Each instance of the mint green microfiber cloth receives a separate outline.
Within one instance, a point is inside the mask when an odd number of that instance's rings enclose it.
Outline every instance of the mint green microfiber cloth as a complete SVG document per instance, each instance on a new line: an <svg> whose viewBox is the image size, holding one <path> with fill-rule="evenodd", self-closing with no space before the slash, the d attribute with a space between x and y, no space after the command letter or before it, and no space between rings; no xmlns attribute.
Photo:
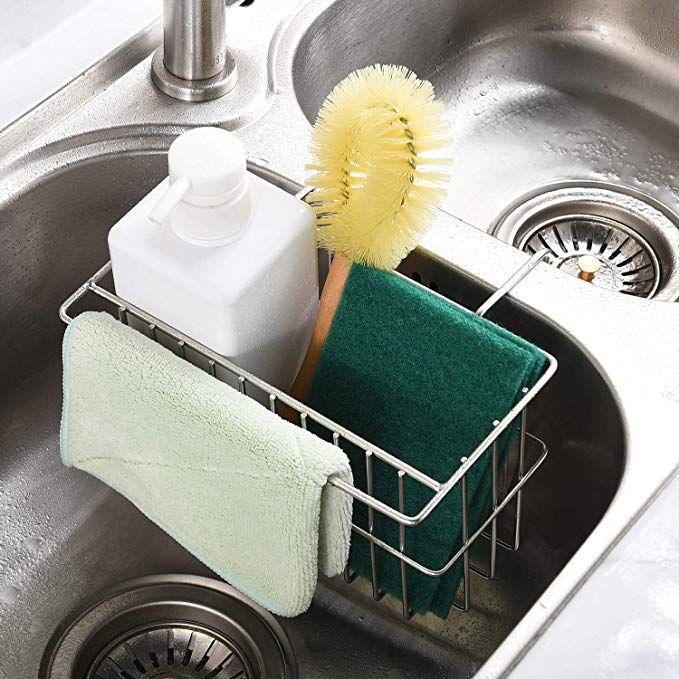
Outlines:
<svg viewBox="0 0 679 679"><path fill-rule="evenodd" d="M442 483L491 431L493 421L504 417L521 396L521 388L533 386L544 367L544 354L531 344L496 325L448 302L393 273L353 264L319 360L306 400L310 406ZM461 493L459 483L423 523L406 531L406 553L429 568L440 569L461 546ZM448 614L462 575L461 559L442 577L431 577L408 568L409 604L418 612L432 611L442 618ZM488 450L467 474L470 503L470 533L490 514L491 454ZM374 462L374 496L398 508L397 474L394 469L376 458ZM378 548L380 587L397 596L401 595L400 560ZM434 493L412 479L406 479L406 514L416 514ZM359 574L370 576L369 541L357 536L352 541L350 564ZM398 524L375 511L374 535L398 549ZM346 446L358 488L366 489L365 457L363 451ZM367 530L367 506L357 501L353 521ZM503 463L516 432L516 426L501 438L500 457Z"/></svg>
<svg viewBox="0 0 679 679"><path fill-rule="evenodd" d="M63 344L64 394L60 449L64 463L89 472L131 500L144 513L222 577L270 611L285 616L294 616L309 608L319 571L332 576L344 570L350 548L351 498L327 483L331 476L353 482L348 459L342 451L281 418L107 314L89 312L76 317L66 331Z"/></svg>

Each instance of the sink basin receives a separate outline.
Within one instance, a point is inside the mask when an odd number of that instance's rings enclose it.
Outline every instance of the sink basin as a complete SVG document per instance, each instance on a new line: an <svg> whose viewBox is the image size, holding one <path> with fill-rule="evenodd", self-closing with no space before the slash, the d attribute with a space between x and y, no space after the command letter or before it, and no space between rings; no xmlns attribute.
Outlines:
<svg viewBox="0 0 679 679"><path fill-rule="evenodd" d="M649 259L639 253L615 286L601 275L597 283L632 294L666 300L678 299L679 207L679 116L676 105L679 92L677 37L679 30L679 6L671 1L644 3L627 0L611 4L580 0L568 3L561 0L469 0L428 2L336 0L312 17L296 48L292 73L297 99L308 120L313 121L327 92L352 70L376 63L402 63L433 83L438 96L446 103L453 130L455 166L445 210L522 248L549 221L578 214L581 233L575 255L591 251L587 233L594 230L595 254L612 273L624 269L626 258L648 245ZM596 242L621 222L635 249L617 254L615 242L600 256ZM570 248L548 242L565 271L575 264ZM569 189L558 206L534 206L536 194L548 200L556 188ZM530 200L533 214L528 225L516 223L515 212ZM569 222L560 226L565 241L572 236ZM643 217L637 220L634 200L640 201Z"/></svg>
<svg viewBox="0 0 679 679"><path fill-rule="evenodd" d="M106 233L115 221L165 176L166 154L150 149L143 153L122 151L112 156L98 156L94 147L88 158L35 178L19 193L5 197L0 204L0 240L4 291L0 319L3 328L2 353L7 358L0 366L0 378L5 386L0 414L0 485L2 556L0 563L0 632L5 648L0 660L0 677L35 676L42 650L59 621L81 600L127 578L162 572L205 574L209 572L125 500L88 475L62 466L58 455L58 428L60 409L60 341L63 330L56 313L60 302L107 259ZM519 306L506 303L494 310L499 321L544 347L572 369L560 371L530 411L529 427L549 444L552 453L525 494L523 547L515 554L501 555L497 582L473 581L472 611L453 614L440 631L444 644L420 630L412 631L390 613L369 604L359 591L348 592L337 582L323 582L312 610L298 619L282 621L300 658L303 676L373 677L377 667L405 671L387 676L470 677L542 592L599 521L616 491L624 464L623 424L615 399L592 362L564 333ZM402 266L403 271L473 307L487 294L480 284L416 251ZM581 500L572 502L575 487Z"/></svg>

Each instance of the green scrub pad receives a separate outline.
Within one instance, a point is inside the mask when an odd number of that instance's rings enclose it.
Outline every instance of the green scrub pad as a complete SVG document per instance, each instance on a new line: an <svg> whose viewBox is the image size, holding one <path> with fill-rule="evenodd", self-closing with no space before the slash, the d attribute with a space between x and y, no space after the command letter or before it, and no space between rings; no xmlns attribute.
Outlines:
<svg viewBox="0 0 679 679"><path fill-rule="evenodd" d="M442 483L492 430L492 421L503 418L520 397L522 388L532 386L544 368L545 356L539 349L500 327L417 286L393 273L353 264L305 400L313 408ZM432 569L440 569L461 546L461 492L459 483L421 525L406 529L406 554ZM461 559L442 577L430 577L408 568L409 602L416 612L432 611L442 618L448 614L462 575ZM489 513L492 456L488 450L468 474L471 532ZM374 462L374 496L398 508L397 472L377 458ZM400 561L378 548L379 587L401 597ZM371 574L369 541L354 535L350 558L352 569L367 577ZM406 514L416 514L433 495L426 487L406 477ZM375 511L374 535L398 549L398 524ZM351 462L357 488L366 489L365 454L353 446L344 446ZM354 503L354 523L367 529L367 507L359 501ZM501 462L505 459L516 432L515 426L501 438Z"/></svg>

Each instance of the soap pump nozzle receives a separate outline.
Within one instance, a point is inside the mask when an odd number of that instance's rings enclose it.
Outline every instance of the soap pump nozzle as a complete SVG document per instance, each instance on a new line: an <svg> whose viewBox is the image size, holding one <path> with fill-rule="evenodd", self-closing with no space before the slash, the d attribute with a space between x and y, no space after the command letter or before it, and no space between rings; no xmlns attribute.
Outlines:
<svg viewBox="0 0 679 679"><path fill-rule="evenodd" d="M171 181L167 190L148 216L151 221L162 225L168 218L172 210L184 197L189 190L191 186L190 180L186 177L180 177L178 180Z"/></svg>
<svg viewBox="0 0 679 679"><path fill-rule="evenodd" d="M215 246L227 243L239 237L250 222L252 214L245 150L239 139L233 134L221 128L204 127L193 129L179 136L172 144L168 152L168 179L165 191L148 216L151 221L162 225L168 222L175 234L187 242L197 245Z"/></svg>

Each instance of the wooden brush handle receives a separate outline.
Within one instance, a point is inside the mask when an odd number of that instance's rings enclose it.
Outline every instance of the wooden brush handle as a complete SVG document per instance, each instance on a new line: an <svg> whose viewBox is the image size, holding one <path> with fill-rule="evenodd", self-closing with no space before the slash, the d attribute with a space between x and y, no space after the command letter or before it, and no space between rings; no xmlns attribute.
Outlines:
<svg viewBox="0 0 679 679"><path fill-rule="evenodd" d="M324 345L327 338L351 268L351 263L340 255L335 254L320 298L318 314L308 349L301 367L290 391L290 395L302 402L307 394ZM296 413L288 408L284 408L281 413L287 420L297 419Z"/></svg>

